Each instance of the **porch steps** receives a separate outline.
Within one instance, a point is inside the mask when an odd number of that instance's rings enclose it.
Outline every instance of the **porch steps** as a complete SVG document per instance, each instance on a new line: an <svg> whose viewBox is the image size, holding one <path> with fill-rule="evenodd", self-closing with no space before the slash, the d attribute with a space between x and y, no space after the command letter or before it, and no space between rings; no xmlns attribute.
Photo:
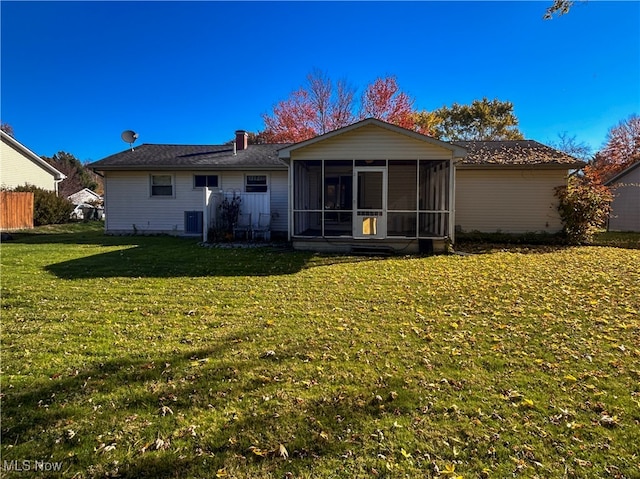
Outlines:
<svg viewBox="0 0 640 479"><path fill-rule="evenodd" d="M351 254L356 255L382 256L390 256L394 254L394 249L389 246L358 245L351 246Z"/></svg>

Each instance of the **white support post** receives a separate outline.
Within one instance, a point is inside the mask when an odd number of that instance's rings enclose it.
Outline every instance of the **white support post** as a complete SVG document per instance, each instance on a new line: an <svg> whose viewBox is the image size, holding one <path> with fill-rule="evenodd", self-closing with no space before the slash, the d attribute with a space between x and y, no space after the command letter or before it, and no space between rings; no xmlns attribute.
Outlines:
<svg viewBox="0 0 640 479"><path fill-rule="evenodd" d="M450 163L449 169L450 179L449 206L449 236L452 244L455 244L455 200L456 196L455 187L456 187L455 178L456 163L461 159L457 158L453 158Z"/></svg>
<svg viewBox="0 0 640 479"><path fill-rule="evenodd" d="M205 243L208 242L208 235L210 220L210 199L211 195L210 194L209 187L205 186L203 189L204 193L204 198L203 205L204 203L203 212L203 240Z"/></svg>

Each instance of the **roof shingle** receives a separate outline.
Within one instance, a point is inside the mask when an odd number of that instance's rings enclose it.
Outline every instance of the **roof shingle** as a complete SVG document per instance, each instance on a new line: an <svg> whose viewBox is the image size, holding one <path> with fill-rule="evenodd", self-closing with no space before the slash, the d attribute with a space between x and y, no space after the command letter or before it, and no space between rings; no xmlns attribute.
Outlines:
<svg viewBox="0 0 640 479"><path fill-rule="evenodd" d="M461 163L463 165L511 165L515 166L522 165L530 166L535 165L552 165L565 166L569 168L578 168L584 166L583 162L565 153L533 140L513 140L509 141L454 141L453 143L466 149L468 153Z"/></svg>
<svg viewBox="0 0 640 479"><path fill-rule="evenodd" d="M234 154L233 145L181 145L159 144L144 144L131 150L126 150L87 165L94 170L179 169L247 169L257 168L272 169L287 169L287 164L278 158L277 150L287 145L280 144L260 145L250 145L244 150L239 150Z"/></svg>

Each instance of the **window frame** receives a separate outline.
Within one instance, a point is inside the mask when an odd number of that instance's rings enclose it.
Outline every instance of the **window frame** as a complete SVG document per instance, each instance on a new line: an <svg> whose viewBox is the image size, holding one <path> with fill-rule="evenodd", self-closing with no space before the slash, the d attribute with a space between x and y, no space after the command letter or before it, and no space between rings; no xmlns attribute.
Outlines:
<svg viewBox="0 0 640 479"><path fill-rule="evenodd" d="M269 176L266 174L245 174L244 179L244 193L267 193L269 190ZM264 184L260 183L255 183L249 184L249 178L257 178L259 177L264 177Z"/></svg>
<svg viewBox="0 0 640 479"><path fill-rule="evenodd" d="M220 174L193 174L193 189L200 189L205 187L212 188L220 188ZM205 179L205 185L200 186L196 184L196 177L201 177ZM209 179L216 177L215 185L209 184Z"/></svg>
<svg viewBox="0 0 640 479"><path fill-rule="evenodd" d="M175 180L175 176L170 173L151 173L149 176L149 194L150 198L175 198L175 186L176 188ZM171 180L169 185L163 184L154 184L154 177L167 177ZM171 187L171 191L170 194L166 194L154 193L154 187Z"/></svg>

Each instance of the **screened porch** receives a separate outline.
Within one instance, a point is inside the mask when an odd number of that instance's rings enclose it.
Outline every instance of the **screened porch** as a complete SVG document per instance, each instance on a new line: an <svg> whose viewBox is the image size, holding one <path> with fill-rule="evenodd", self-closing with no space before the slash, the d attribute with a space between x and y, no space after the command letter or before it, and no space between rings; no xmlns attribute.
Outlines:
<svg viewBox="0 0 640 479"><path fill-rule="evenodd" d="M292 162L292 237L297 238L415 239L450 237L451 197L453 178L450 160L300 160Z"/></svg>

